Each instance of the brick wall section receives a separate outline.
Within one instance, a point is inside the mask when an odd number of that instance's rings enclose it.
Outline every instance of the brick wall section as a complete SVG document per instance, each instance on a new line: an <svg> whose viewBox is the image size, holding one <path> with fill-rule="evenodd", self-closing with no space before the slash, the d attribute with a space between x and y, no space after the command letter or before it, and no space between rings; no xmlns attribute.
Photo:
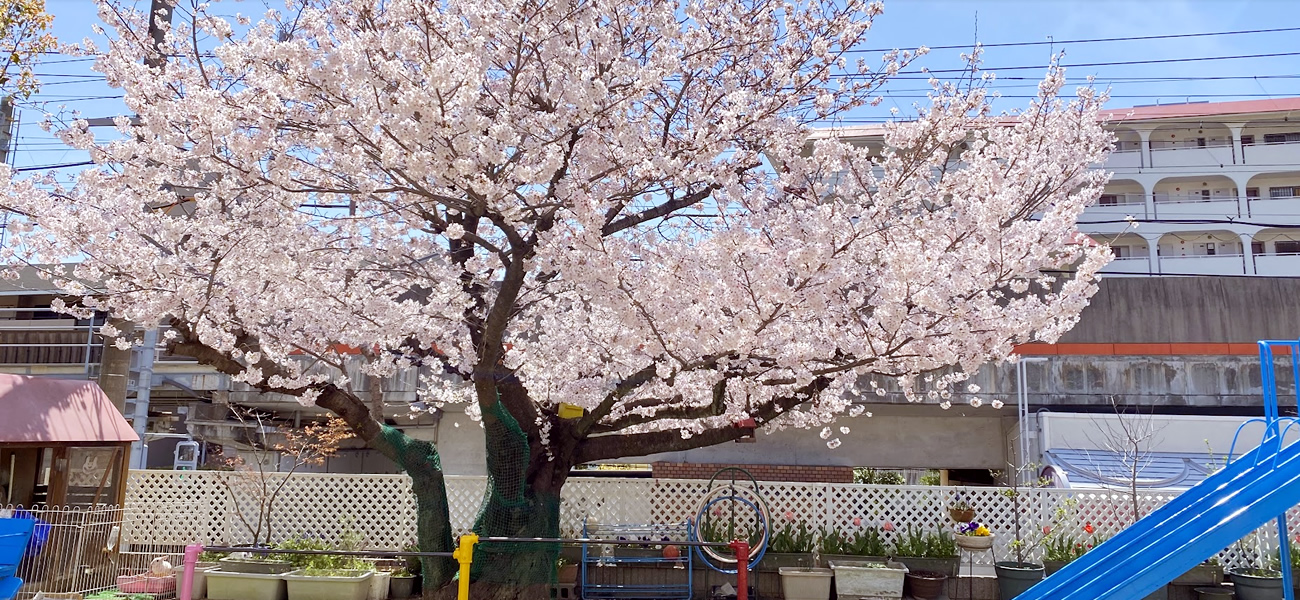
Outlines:
<svg viewBox="0 0 1300 600"><path fill-rule="evenodd" d="M739 467L745 469L757 479L765 481L778 481L832 483L853 483L853 468L844 466L784 465L737 465L702 463L679 463L657 462L652 464L652 476L658 478L683 479L709 479L719 470L726 467Z"/></svg>

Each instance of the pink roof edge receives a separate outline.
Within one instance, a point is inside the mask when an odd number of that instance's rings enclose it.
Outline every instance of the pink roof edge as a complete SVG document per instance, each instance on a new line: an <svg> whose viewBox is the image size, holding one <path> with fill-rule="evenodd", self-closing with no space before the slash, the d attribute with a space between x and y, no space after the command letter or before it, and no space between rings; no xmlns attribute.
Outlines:
<svg viewBox="0 0 1300 600"><path fill-rule="evenodd" d="M111 401L95 382L83 380L67 380L7 374L0 374L0 408L6 416L0 420L0 443L21 443L78 444L135 442L139 437Z"/></svg>
<svg viewBox="0 0 1300 600"><path fill-rule="evenodd" d="M1113 121L1137 120L1210 116L1300 111L1300 97L1204 103L1187 103L1112 109L1102 111L1102 118Z"/></svg>
<svg viewBox="0 0 1300 600"><path fill-rule="evenodd" d="M1205 103L1189 103L1109 109L1101 111L1100 116L1103 120L1111 122L1179 118L1186 118L1285 112L1300 112L1300 97ZM834 133L847 138L880 136L885 133L885 124L868 124L862 125L818 128L813 130L812 139L820 139L829 137ZM1300 123L1300 113L1296 120Z"/></svg>

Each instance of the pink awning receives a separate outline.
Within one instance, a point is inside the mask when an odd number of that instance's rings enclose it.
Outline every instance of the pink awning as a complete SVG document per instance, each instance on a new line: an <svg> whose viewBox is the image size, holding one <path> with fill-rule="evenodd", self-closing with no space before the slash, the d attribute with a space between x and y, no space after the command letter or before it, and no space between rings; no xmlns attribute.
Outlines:
<svg viewBox="0 0 1300 600"><path fill-rule="evenodd" d="M139 439L130 425L95 382L82 380L65 380L5 374L0 374L0 443L24 443L75 444L117 442L133 442Z"/></svg>

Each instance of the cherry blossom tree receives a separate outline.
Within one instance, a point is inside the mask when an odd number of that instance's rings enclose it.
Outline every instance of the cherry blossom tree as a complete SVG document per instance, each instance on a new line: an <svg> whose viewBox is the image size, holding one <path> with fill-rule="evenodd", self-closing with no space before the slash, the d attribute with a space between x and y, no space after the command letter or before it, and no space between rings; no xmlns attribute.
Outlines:
<svg viewBox="0 0 1300 600"><path fill-rule="evenodd" d="M881 126L882 145L856 146L814 126L874 101L873 92L920 53L893 52L878 62L855 58L881 5L857 0L542 1L538 0L307 0L251 18L229 14L245 4L181 4L160 49L147 36L148 16L116 3L100 5L109 30L96 66L139 118L119 118L116 136L102 140L76 120L59 129L66 144L89 152L96 165L64 187L51 178L6 179L15 245L3 251L9 264L76 263L48 274L81 300L66 311L101 310L137 323L164 323L168 347L266 392L287 394L337 413L366 443L399 463L413 477L421 548L445 551L453 545L437 448L384 425L342 375L344 362L359 357L372 377L422 368L425 400L433 408L461 402L485 426L491 489L477 528L485 535L555 536L560 489L574 464L710 446L762 429L816 428L864 411L858 381L896 379L912 401L939 401L981 363L1007 358L1016 343L1054 340L1077 320L1109 252L1077 241L1076 218L1099 195L1106 174L1093 170L1112 145L1096 114L1104 96L1087 87L1063 98L1064 72L1049 68L1034 101L1021 111L995 115L980 77L958 86L939 82L912 119ZM536 583L550 578L555 549L509 552L489 547L475 562L481 582ZM452 564L428 561L426 582L448 582ZM560 402L584 408L581 418L560 419ZM517 584L489 594L527 594Z"/></svg>

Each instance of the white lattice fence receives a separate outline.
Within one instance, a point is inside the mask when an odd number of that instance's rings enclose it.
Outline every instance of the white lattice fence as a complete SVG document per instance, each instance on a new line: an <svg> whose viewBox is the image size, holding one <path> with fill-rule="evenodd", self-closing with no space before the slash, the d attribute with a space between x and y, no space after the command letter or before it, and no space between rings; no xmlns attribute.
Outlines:
<svg viewBox="0 0 1300 600"><path fill-rule="evenodd" d="M995 533L997 557L1009 557L1015 534L1015 506L1019 507L1021 534L1029 543L1032 558L1041 558L1044 527L1052 527L1053 534L1081 539L1110 537L1133 522L1131 497L1126 493L1049 489L1021 489L1017 501L1003 488L871 485L761 482L761 491L778 526L788 518L808 523L811 527L849 531L878 527L890 543L909 528L931 531L952 528L946 509L959 498L974 506L977 519ZM415 509L408 476L398 475L297 474L285 485L275 504L271 520L273 542L301 536L335 541L346 532L359 533L368 547L395 550L415 540ZM239 543L252 539L235 510L238 493L232 494L224 481L238 475L227 472L134 471L129 480L123 540L134 544ZM706 480L571 478L565 486L561 503L561 534L578 535L585 519L604 524L673 524L692 519L706 491ZM487 481L484 477L448 476L446 483L452 525L458 534L469 530L481 506ZM1263 527L1249 543L1231 546L1219 556L1225 564L1236 565L1276 556L1277 539L1271 527ZM1143 516L1175 496L1172 492L1139 493L1139 508ZM1292 530L1300 530L1300 509L1287 513ZM976 559L987 564L991 558L985 554ZM242 497L239 505L247 507L251 499Z"/></svg>

